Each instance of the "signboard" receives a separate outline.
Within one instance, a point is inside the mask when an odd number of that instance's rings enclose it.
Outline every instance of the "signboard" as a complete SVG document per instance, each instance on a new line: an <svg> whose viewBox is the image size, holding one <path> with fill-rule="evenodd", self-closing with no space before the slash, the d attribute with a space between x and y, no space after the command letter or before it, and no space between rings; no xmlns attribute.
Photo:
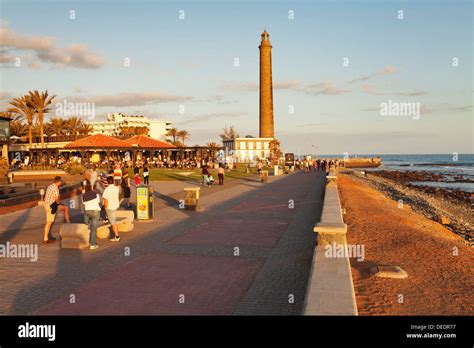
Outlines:
<svg viewBox="0 0 474 348"><path fill-rule="evenodd" d="M137 194L137 219L145 219L145 220L150 218L149 214L148 203L149 205L148 196L148 187L144 186L138 186L136 190Z"/></svg>
<svg viewBox="0 0 474 348"><path fill-rule="evenodd" d="M294 154L292 153L285 153L285 165L288 166L293 166L295 161L294 156Z"/></svg>

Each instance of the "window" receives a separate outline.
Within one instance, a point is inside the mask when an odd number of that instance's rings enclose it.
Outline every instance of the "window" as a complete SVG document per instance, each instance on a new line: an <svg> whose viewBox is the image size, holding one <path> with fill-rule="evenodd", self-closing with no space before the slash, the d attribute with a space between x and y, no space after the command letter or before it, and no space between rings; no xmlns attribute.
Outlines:
<svg viewBox="0 0 474 348"><path fill-rule="evenodd" d="M249 150L253 150L254 148L254 143L252 142L250 142L248 143L249 147L248 146Z"/></svg>
<svg viewBox="0 0 474 348"><path fill-rule="evenodd" d="M262 149L261 148L262 143L259 141L257 142L256 143L256 149L258 150Z"/></svg>
<svg viewBox="0 0 474 348"><path fill-rule="evenodd" d="M246 148L246 143L242 141L240 143L240 149L241 149L245 150Z"/></svg>

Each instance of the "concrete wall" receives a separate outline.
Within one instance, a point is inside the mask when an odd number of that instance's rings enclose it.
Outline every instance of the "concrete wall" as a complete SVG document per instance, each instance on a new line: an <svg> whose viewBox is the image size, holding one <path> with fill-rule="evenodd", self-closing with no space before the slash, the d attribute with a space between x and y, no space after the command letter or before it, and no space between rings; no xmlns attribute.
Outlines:
<svg viewBox="0 0 474 348"><path fill-rule="evenodd" d="M335 172L332 170L327 180L321 220L314 228L314 232L318 233L317 244L315 248L310 273L303 314L306 315L357 315L357 309L349 259L347 256L341 257L333 257L325 252L330 248L344 248L347 252L347 243L346 239L347 227L343 220L338 192L337 188ZM349 255L346 251L345 255Z"/></svg>

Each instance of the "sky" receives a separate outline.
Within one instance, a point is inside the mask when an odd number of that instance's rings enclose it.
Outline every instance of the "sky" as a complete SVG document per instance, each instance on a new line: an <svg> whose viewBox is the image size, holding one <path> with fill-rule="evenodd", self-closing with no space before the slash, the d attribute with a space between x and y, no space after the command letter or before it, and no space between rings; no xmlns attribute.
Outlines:
<svg viewBox="0 0 474 348"><path fill-rule="evenodd" d="M472 57L473 1L145 1L141 0L111 1L44 1L0 0L0 108L6 108L10 99L24 94L29 90L46 90L55 95L57 104L66 101L95 103L95 120L104 120L107 113L119 112L169 120L179 129L185 129L191 134L190 145L218 141L222 127L233 125L240 136L258 136L259 92L259 40L264 28L269 32L272 46L275 133L284 152L323 154L375 154L474 153L474 145ZM396 107L404 104L413 106L408 115L397 115ZM391 105L388 116L381 111L383 105Z"/></svg>

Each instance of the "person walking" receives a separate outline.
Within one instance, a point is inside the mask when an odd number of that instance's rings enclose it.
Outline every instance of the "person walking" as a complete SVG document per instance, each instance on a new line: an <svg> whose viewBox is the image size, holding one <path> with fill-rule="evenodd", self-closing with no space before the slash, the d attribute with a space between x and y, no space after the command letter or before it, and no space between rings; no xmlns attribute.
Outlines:
<svg viewBox="0 0 474 348"><path fill-rule="evenodd" d="M86 180L85 190L82 196L82 202L84 206L84 223L88 226L90 231L89 246L90 250L94 250L98 248L96 240L97 228L99 221L100 213L101 209L100 204L100 200L99 196L93 189L90 181Z"/></svg>
<svg viewBox="0 0 474 348"><path fill-rule="evenodd" d="M218 170L218 175L219 185L224 185L224 182L225 170L222 164L220 164Z"/></svg>
<svg viewBox="0 0 474 348"><path fill-rule="evenodd" d="M46 216L46 221L44 229L43 243L45 244L54 242L56 239L51 231L52 224L54 223L55 217L58 211L59 211L64 213L64 217L67 223L70 223L69 208L65 205L61 203L60 197L60 193L59 188L62 182L61 176L56 176L53 181L53 183L48 186L45 195L44 201L44 205Z"/></svg>
<svg viewBox="0 0 474 348"><path fill-rule="evenodd" d="M129 169L126 167L122 177L121 185L124 197L124 200L127 208L130 208L130 201L131 193L130 184Z"/></svg>
<svg viewBox="0 0 474 348"><path fill-rule="evenodd" d="M108 239L113 242L120 241L120 238L118 230L118 226L116 220L116 211L118 210L120 203L119 197L120 193L119 187L116 184L115 186L113 177L108 177L107 179L108 185L103 194L104 207L106 211L108 219L111 225L114 236Z"/></svg>
<svg viewBox="0 0 474 348"><path fill-rule="evenodd" d="M147 185L149 184L149 170L148 165L146 162L143 167L143 174L144 180L144 184Z"/></svg>

